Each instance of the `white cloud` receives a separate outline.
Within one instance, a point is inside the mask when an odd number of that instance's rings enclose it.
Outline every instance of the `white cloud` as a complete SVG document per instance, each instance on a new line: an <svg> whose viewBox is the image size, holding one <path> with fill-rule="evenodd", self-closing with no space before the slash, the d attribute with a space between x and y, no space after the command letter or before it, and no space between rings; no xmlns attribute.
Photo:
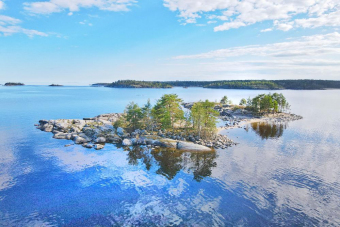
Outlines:
<svg viewBox="0 0 340 227"><path fill-rule="evenodd" d="M178 56L174 59L198 59L219 58L223 58L241 56L251 56L274 57L283 57L306 56L312 56L330 54L340 54L340 32L328 33L330 34L321 35L305 36L298 40L278 43L263 45L257 45L238 47L225 49L221 49L205 53L194 55L188 55Z"/></svg>
<svg viewBox="0 0 340 227"><path fill-rule="evenodd" d="M340 10L327 14L323 14L318 17L316 17L305 19L296 19L294 22L295 25L299 27L308 28L313 28L325 26L340 26Z"/></svg>
<svg viewBox="0 0 340 227"><path fill-rule="evenodd" d="M24 3L24 9L29 12L35 14L49 14L63 11L65 9L70 11L68 15L72 15L72 12L78 11L82 8L87 8L96 7L101 10L114 11L129 11L128 7L137 2L134 0L49 0L51 1L29 2Z"/></svg>
<svg viewBox="0 0 340 227"><path fill-rule="evenodd" d="M48 14L56 12L60 12L61 10L61 8L57 5L53 3L49 2L35 2L31 3L24 3L25 6L24 9L32 13L39 14Z"/></svg>
<svg viewBox="0 0 340 227"><path fill-rule="evenodd" d="M8 16L0 15L0 35L9 36L13 34L20 33L22 33L30 37L37 36L49 36L46 33L35 30L34 30L23 28L17 24L21 24L21 20L14 18Z"/></svg>
<svg viewBox="0 0 340 227"><path fill-rule="evenodd" d="M262 32L269 32L274 30L271 28L267 28L269 29L264 29L260 31Z"/></svg>
<svg viewBox="0 0 340 227"><path fill-rule="evenodd" d="M0 1L0 10L4 9L5 5L3 1Z"/></svg>
<svg viewBox="0 0 340 227"><path fill-rule="evenodd" d="M239 21L234 21L232 22L228 22L218 26L214 28L214 31L219 31L228 30L232 28L237 28L242 27L247 25L243 22Z"/></svg>
<svg viewBox="0 0 340 227"><path fill-rule="evenodd" d="M306 36L272 44L258 45L252 45L221 49L199 54L177 56L172 59L172 63L178 65L164 69L178 76L183 74L197 78L209 78L210 80L233 79L290 79L294 78L307 79L320 79L324 78L331 79L339 79L340 71L340 33L334 31L334 33Z"/></svg>
<svg viewBox="0 0 340 227"><path fill-rule="evenodd" d="M314 28L324 26L340 26L340 1L336 0L249 0L245 0L241 1L235 0L164 0L164 6L169 8L170 10L179 12L179 17L187 23L194 23L205 18L212 19L217 19L224 22L213 29L216 31L222 31L249 25L264 21L274 21L274 28L285 31L287 31L295 27Z"/></svg>
<svg viewBox="0 0 340 227"><path fill-rule="evenodd" d="M21 20L7 16L3 15L0 15L0 21L7 24L16 24L21 23Z"/></svg>
<svg viewBox="0 0 340 227"><path fill-rule="evenodd" d="M80 22L79 23L79 24L84 25L93 26L93 24L92 23L88 23L87 20L85 20Z"/></svg>

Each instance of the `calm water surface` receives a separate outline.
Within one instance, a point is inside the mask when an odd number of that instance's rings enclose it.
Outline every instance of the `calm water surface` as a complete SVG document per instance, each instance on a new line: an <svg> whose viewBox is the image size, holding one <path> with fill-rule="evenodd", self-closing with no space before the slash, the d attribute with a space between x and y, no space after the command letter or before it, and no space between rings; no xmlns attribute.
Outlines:
<svg viewBox="0 0 340 227"><path fill-rule="evenodd" d="M40 119L80 118L90 117L104 113L122 112L126 104L132 100L142 105L149 97L153 102L166 93L176 93L186 101L196 101L202 99L218 100L225 94L236 103L242 98L252 97L264 91L204 89L200 88L149 89L113 89L108 88L27 86L23 87L0 87L0 226L169 226L340 226L340 90L318 91L282 91L292 105L292 112L304 116L303 120L280 125L251 124L245 129L234 129L222 132L240 144L231 148L210 153L194 153L172 152L165 150L157 152L144 148L120 148L109 144L102 150L98 151L86 149L80 146L63 147L70 141L52 139L52 134L39 131L33 126Z"/></svg>

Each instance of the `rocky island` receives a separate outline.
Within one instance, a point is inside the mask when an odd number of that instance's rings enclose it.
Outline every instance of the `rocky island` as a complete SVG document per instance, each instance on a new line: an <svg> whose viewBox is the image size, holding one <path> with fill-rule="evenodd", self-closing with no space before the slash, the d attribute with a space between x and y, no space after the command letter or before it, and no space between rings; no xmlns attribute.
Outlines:
<svg viewBox="0 0 340 227"><path fill-rule="evenodd" d="M128 105L123 113L102 114L92 118L74 119L44 120L40 120L36 127L42 131L54 133L53 138L71 140L76 144L80 144L87 148L94 148L98 150L104 148L106 143L118 144L124 146L145 146L155 149L162 147L173 149L191 151L212 151L215 149L224 149L237 144L226 136L219 134L219 130L235 127L241 127L241 123L254 122L285 122L302 119L299 115L282 112L290 106L282 94L273 93L268 95L262 94L248 100L242 99L239 105L234 105L228 100L227 95L223 97L220 103L209 102L208 100L191 103L185 103L175 94L164 95L153 107L149 101L142 108L132 102ZM225 127L218 128L215 126L219 117L225 124Z"/></svg>
<svg viewBox="0 0 340 227"><path fill-rule="evenodd" d="M121 127L116 128L112 125L123 116L123 114L113 113L111 114L105 114L97 116L93 118L85 118L82 120L67 120L63 119L59 120L40 120L37 128L43 131L54 133L53 138L71 140L76 144L80 144L87 148L94 148L98 150L103 148L106 143L118 144L124 146L133 146L142 145L155 148L162 147L184 150L205 151L211 151L211 148L190 142L187 142L185 137L178 136L168 132L160 130L157 132L149 132L145 130L140 130L138 129L130 133Z"/></svg>
<svg viewBox="0 0 340 227"><path fill-rule="evenodd" d="M55 84L52 84L48 86L55 87L60 87L64 85Z"/></svg>

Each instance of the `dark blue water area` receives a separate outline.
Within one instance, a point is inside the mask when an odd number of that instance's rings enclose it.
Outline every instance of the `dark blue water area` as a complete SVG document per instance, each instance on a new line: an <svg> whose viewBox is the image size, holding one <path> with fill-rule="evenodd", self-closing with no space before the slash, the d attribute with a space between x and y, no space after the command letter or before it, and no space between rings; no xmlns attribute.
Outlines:
<svg viewBox="0 0 340 227"><path fill-rule="evenodd" d="M63 87L26 86L22 87L0 87L0 226L340 226L340 111L336 103L340 102L340 91L282 91L292 106L292 112L302 115L304 119L283 125L246 125L240 128L221 131L239 144L230 148L207 153L193 153L132 147L125 148L107 144L103 150L97 151L76 145L65 147L70 141L53 139L52 134L37 130L34 126L40 119L61 119L91 117L104 113L122 112L127 103L133 101L143 105L149 97L153 103L165 93L176 93L187 102L208 99L215 101L226 95L235 103L244 98L268 91L226 90L196 88L152 89L119 89L84 87Z"/></svg>

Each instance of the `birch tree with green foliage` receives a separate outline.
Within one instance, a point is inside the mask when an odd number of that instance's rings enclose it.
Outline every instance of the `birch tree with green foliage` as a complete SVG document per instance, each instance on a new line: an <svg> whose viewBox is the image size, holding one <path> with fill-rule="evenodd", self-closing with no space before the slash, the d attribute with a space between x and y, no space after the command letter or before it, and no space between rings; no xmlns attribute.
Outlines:
<svg viewBox="0 0 340 227"><path fill-rule="evenodd" d="M184 119L184 112L181 107L181 103L184 101L175 94L165 94L159 99L154 107L153 107L152 111L152 115L158 123L159 124L161 128L166 129L172 128L173 129L175 128L175 124Z"/></svg>

